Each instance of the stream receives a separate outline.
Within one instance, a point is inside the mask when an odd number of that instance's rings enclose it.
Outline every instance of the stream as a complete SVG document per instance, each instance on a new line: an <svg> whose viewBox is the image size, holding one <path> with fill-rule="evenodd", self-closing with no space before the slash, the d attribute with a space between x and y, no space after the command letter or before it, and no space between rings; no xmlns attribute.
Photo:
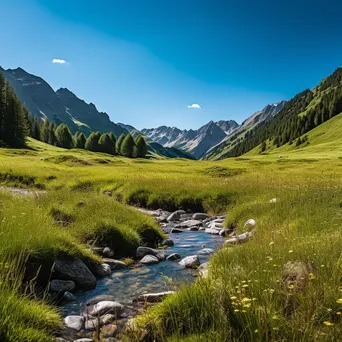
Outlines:
<svg viewBox="0 0 342 342"><path fill-rule="evenodd" d="M109 295L114 297L116 301L126 306L131 306L133 301L141 294L162 292L174 289L174 284L178 285L182 283L190 283L194 281L197 274L196 270L186 269L178 264L179 261L173 261L165 260L157 264L148 266L137 263L126 269L114 270L110 276L98 281L96 289L89 291L76 293L76 300L63 306L62 309L65 316L70 315L78 315L86 308L86 303L100 295ZM208 234L202 231L187 231L180 233L169 233L168 236L174 242L174 246L164 250L166 254L178 253L183 258L187 256L198 254L202 265L209 260L210 255L201 255L200 251L204 248L216 249L224 242L223 238L217 235ZM165 279L165 277L172 279L172 284Z"/></svg>

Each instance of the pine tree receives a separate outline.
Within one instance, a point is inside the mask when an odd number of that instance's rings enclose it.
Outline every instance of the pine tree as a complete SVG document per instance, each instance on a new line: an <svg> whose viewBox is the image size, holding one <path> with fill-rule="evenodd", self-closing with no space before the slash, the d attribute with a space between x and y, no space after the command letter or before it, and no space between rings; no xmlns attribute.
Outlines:
<svg viewBox="0 0 342 342"><path fill-rule="evenodd" d="M112 142L113 150L112 154L115 155L117 153L116 148L116 140L115 135L111 132L110 131L109 136Z"/></svg>
<svg viewBox="0 0 342 342"><path fill-rule="evenodd" d="M40 140L41 138L40 129L40 125L37 117L34 117L31 129L31 137L37 140Z"/></svg>
<svg viewBox="0 0 342 342"><path fill-rule="evenodd" d="M101 135L101 136L98 143L99 145L99 151L104 153L113 154L114 154L113 143L113 142L108 133L105 133Z"/></svg>
<svg viewBox="0 0 342 342"><path fill-rule="evenodd" d="M85 145L85 149L90 151L97 152L99 149L99 143L98 145L99 139L99 134L96 134L99 132L92 132L87 139Z"/></svg>
<svg viewBox="0 0 342 342"><path fill-rule="evenodd" d="M147 146L144 137L141 135L140 135L136 138L135 142L136 146L136 156L139 158L145 158L147 153Z"/></svg>
<svg viewBox="0 0 342 342"><path fill-rule="evenodd" d="M41 139L41 141L46 142L44 143L49 143L49 133L50 133L49 129L50 123L48 119L44 119L46 120L42 121L40 129Z"/></svg>
<svg viewBox="0 0 342 342"><path fill-rule="evenodd" d="M127 157L132 158L135 146L135 143L130 133L128 133L124 139L121 145L120 152L121 155Z"/></svg>
<svg viewBox="0 0 342 342"><path fill-rule="evenodd" d="M78 133L75 138L75 148L84 149L85 149L86 140L87 140L86 136L81 132L82 133Z"/></svg>
<svg viewBox="0 0 342 342"><path fill-rule="evenodd" d="M58 126L55 132L57 141L57 145L60 147L70 149L73 147L73 138L71 133L67 125L66 124L62 124Z"/></svg>
<svg viewBox="0 0 342 342"><path fill-rule="evenodd" d="M124 134L123 134L121 134L116 143L116 152L117 154L121 154L121 147L123 140L124 142L125 136Z"/></svg>
<svg viewBox="0 0 342 342"><path fill-rule="evenodd" d="M3 139L3 133L4 129L3 124L4 119L6 110L6 82L4 77L0 71L0 141L4 140Z"/></svg>
<svg viewBox="0 0 342 342"><path fill-rule="evenodd" d="M54 122L50 122L49 129L49 136L48 143L53 146L57 144L57 139L55 133L56 128L56 124Z"/></svg>

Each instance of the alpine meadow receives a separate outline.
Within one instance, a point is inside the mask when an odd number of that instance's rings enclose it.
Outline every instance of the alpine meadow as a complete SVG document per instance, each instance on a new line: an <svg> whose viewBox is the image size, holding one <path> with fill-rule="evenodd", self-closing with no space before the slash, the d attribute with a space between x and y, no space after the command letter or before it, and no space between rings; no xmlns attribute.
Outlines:
<svg viewBox="0 0 342 342"><path fill-rule="evenodd" d="M219 342L342 341L342 68L335 64L341 47L329 45L342 31L335 23L340 5L322 8L304 0L279 6L264 0L256 8L250 0L243 7L236 3L216 1L163 4L154 0L127 4L118 1L82 2L82 6L62 0L58 4L42 0L17 1L0 5L4 13L0 27L3 31L15 22L16 26L4 39L1 66L21 63L25 68L0 68L0 342ZM323 34L331 39L322 39L320 53L314 48ZM322 33L316 28L320 20Z"/></svg>

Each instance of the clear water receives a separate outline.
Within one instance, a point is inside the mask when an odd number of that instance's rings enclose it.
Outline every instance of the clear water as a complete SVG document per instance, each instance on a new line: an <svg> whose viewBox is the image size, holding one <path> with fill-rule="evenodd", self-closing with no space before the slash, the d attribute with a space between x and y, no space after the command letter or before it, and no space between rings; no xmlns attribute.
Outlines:
<svg viewBox="0 0 342 342"><path fill-rule="evenodd" d="M114 296L116 301L124 305L131 305L133 300L143 293L150 293L166 291L172 289L172 285L164 277L171 278L175 284L190 282L194 281L196 275L196 271L179 266L178 261L173 261L165 260L156 265L144 266L138 265L122 270L116 270L108 277L98 281L96 289L86 292L76 294L76 302L70 303L62 307L65 315L78 314L83 311L87 302L98 295L109 295ZM174 246L164 250L166 254L176 253L180 254L182 258L188 256L198 254L203 247L216 249L222 244L223 238L215 235L211 235L201 231L187 232L180 233L170 233L168 237L174 241ZM203 263L209 261L210 255L199 255L200 262Z"/></svg>

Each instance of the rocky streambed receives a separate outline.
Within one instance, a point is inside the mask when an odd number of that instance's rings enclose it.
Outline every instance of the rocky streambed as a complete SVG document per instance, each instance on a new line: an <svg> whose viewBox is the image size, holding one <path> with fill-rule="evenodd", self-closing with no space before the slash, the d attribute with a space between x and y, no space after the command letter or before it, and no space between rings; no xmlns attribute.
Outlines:
<svg viewBox="0 0 342 342"><path fill-rule="evenodd" d="M224 216L212 217L202 213L187 213L181 210L171 213L160 210L152 211L137 209L149 215L154 216L168 235L168 239L163 241L161 248L155 249L142 246L136 250L136 262L128 266L121 262L111 258L115 255L109 248L97 247L93 249L103 257L103 263L97 272L103 273L104 278L97 281L96 288L85 292L79 292L72 294L73 287L72 281L63 281L57 284L57 288L64 284L64 304L62 308L64 316L65 328L57 340L87 342L93 341L95 336L101 335L107 341L118 341L117 334L132 318L144 310L146 306L159 301L175 291L180 284L193 282L195 277L206 272L207 263L211 255L224 241L223 236L229 233L223 228Z"/></svg>

